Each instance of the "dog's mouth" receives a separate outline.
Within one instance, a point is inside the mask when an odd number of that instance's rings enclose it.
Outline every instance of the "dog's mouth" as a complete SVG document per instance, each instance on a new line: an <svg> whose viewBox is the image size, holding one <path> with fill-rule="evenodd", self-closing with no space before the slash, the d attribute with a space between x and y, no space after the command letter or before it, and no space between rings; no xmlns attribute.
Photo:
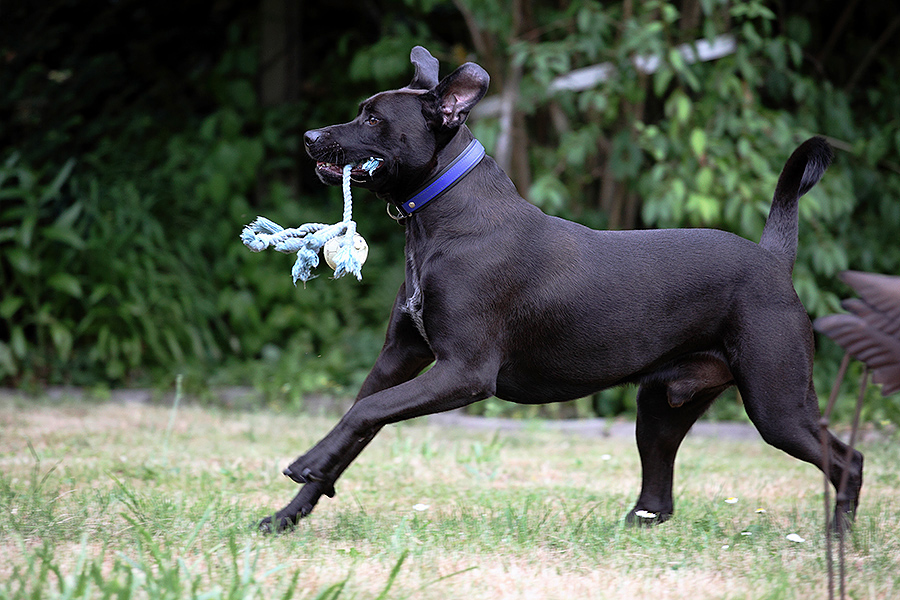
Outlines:
<svg viewBox="0 0 900 600"><path fill-rule="evenodd" d="M358 183L364 183L370 181L375 173L384 163L383 159L375 157L366 158L368 159L353 163L345 163L352 165L350 175L351 181ZM319 176L325 180L336 183L340 182L343 177L343 171L345 165L322 161L316 162L316 171Z"/></svg>

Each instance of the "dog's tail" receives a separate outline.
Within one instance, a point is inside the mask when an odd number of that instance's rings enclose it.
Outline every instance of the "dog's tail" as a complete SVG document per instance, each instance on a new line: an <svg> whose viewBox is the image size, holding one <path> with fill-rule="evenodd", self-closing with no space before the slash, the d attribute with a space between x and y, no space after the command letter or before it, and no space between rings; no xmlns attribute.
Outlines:
<svg viewBox="0 0 900 600"><path fill-rule="evenodd" d="M787 259L792 268L796 257L798 241L799 217L798 199L809 191L821 178L832 161L833 150L823 137L813 137L805 142L796 149L787 161L779 178L770 212L760 240L759 245L769 251Z"/></svg>

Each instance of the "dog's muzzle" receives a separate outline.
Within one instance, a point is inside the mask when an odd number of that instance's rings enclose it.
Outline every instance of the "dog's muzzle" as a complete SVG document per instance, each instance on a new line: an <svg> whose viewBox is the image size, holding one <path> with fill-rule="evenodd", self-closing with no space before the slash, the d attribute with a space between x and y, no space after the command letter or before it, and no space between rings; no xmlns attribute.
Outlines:
<svg viewBox="0 0 900 600"><path fill-rule="evenodd" d="M361 183L371 179L373 175L384 163L384 159L373 156L362 156L357 159L350 159L342 146L332 138L331 134L326 130L311 130L304 133L304 141L308 155L317 162L316 167L316 173L325 183L336 184L341 181L344 164L352 164L351 178L354 182Z"/></svg>

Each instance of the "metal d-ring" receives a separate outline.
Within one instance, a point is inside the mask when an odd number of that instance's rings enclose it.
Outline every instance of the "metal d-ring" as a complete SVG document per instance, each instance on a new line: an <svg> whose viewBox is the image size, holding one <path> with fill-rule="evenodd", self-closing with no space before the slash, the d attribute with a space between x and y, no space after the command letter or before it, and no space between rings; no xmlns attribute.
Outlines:
<svg viewBox="0 0 900 600"><path fill-rule="evenodd" d="M397 222L402 224L406 219L409 216L405 214L398 207L394 206L396 210L396 215L390 211L392 204L387 202L386 207L386 211L389 217Z"/></svg>

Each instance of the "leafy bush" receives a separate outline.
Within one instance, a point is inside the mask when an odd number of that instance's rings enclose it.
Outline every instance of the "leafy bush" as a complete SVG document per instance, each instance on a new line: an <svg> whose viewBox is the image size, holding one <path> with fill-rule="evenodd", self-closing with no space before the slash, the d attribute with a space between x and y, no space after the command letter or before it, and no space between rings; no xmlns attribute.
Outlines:
<svg viewBox="0 0 900 600"><path fill-rule="evenodd" d="M13 154L0 169L0 246L0 281L5 291L0 310L0 380L16 383L140 383L171 381L174 371L188 370L193 390L214 383L253 383L279 399L288 388L294 400L309 390L344 388L359 383L380 348L386 313L402 277L402 256L390 257L377 241L399 249L403 231L391 222L391 231L368 233L373 246L363 282L316 280L297 290L289 284L292 258L270 253L255 256L239 243L240 228L262 212L286 224L337 220L341 209L339 191L322 189L308 204L297 204L296 194L272 175L295 159L299 143L296 119L287 107L260 109L251 82L257 71L253 47L237 46L223 56L209 80L220 108L160 143L149 119L134 119L122 139L129 145L144 137L148 140L139 151L106 137L80 161L70 160L55 174L45 175ZM358 201L354 215L359 222L383 218L383 209ZM252 204L260 180L269 182L266 207L254 208Z"/></svg>
<svg viewBox="0 0 900 600"><path fill-rule="evenodd" d="M333 30L333 6L304 4L301 24L302 92L298 101L274 107L259 104L258 14L239 1L186 0L175 9L133 0L85 0L75 12L66 0L49 0L37 22L17 3L0 23L0 58L11 67L0 71L0 216L0 381L15 384L57 382L114 384L172 380L171 373L184 371L193 390L216 384L253 383L273 402L295 402L312 389L347 391L359 383L380 347L388 307L403 276L402 230L384 216L382 202L357 191L354 214L372 249L363 282L316 279L298 290L287 284L292 257L248 253L236 239L240 228L261 213L285 225L336 220L340 206L337 189L325 190L305 167L300 134L305 128L348 120L358 100L375 90L403 85L410 76L408 48L425 43L443 62L443 72L465 60L478 60L492 73L492 93L518 97L510 132L496 117L472 115L471 126L492 153L504 135L516 151L508 171L525 196L546 210L597 227L719 227L758 240L780 168L797 144L812 133L828 135L838 150L836 163L815 190L801 201L801 238L795 274L797 291L813 317L840 309L837 300L850 294L834 277L845 268L900 273L900 250L894 241L900 226L900 146L898 48L889 37L879 38L878 60L869 56L873 40L893 16L887 7L857 4L858 20L830 19L838 4L802 4L776 14L765 1L703 0L600 3L590 0L561 3L428 0L389 0L373 16L363 6ZM604 83L580 91L551 91L549 85L559 74L605 62L611 75ZM736 41L734 55L692 65L678 45L728 34ZM559 413L616 413L633 409L633 394L610 392ZM828 388L841 351L823 340L816 371L818 389ZM873 403L872 418L896 418L896 402ZM634 57L659 57L652 74L636 69ZM840 53L828 49L838 27L848 27ZM184 28L157 27L174 19ZM29 36L30 26L49 34Z"/></svg>
<svg viewBox="0 0 900 600"><path fill-rule="evenodd" d="M46 364L48 354L58 356L60 360L67 360L72 356L74 336L71 315L64 314L72 299L83 299L84 291L81 282L70 270L74 258L86 245L75 229L83 208L77 203L64 208L60 203L60 194L70 175L75 162L71 160L48 182L44 182L39 174L19 164L19 157L14 154L0 168L0 249L0 286L5 291L0 306L2 325L0 340L0 378L17 375L24 367L46 372L50 365Z"/></svg>

